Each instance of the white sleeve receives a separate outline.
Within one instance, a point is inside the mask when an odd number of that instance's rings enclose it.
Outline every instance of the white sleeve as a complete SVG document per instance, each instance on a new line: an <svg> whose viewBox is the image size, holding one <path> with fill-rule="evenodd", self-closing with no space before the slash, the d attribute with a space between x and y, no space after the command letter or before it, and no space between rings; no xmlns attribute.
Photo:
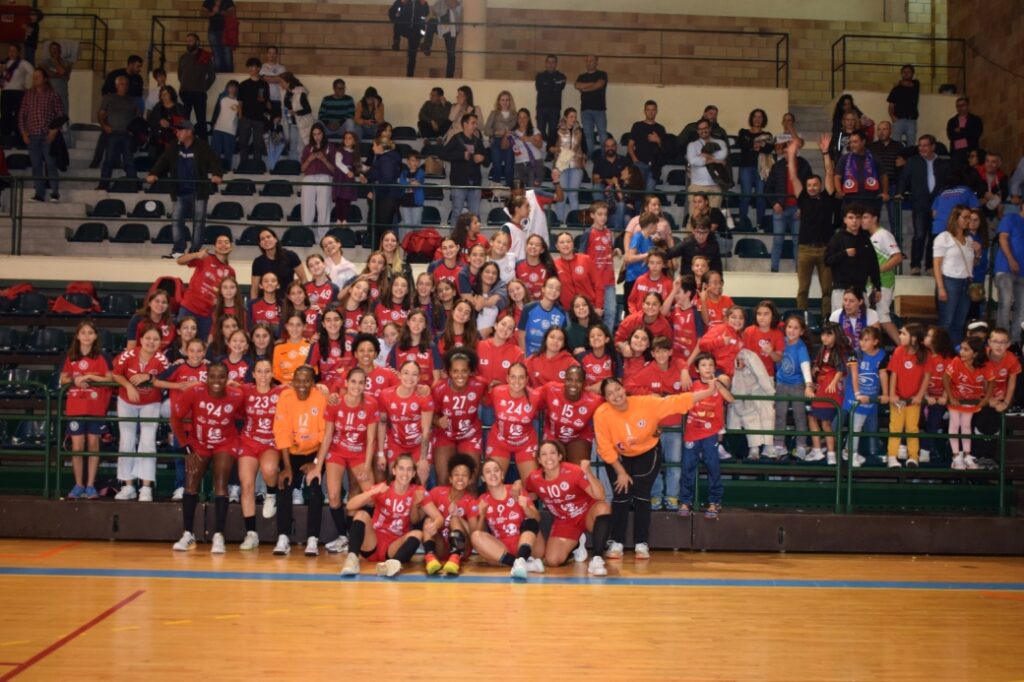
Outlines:
<svg viewBox="0 0 1024 682"><path fill-rule="evenodd" d="M696 142L692 142L687 148L687 159L690 165L693 166L702 167L706 165L706 160L700 155L700 145Z"/></svg>
<svg viewBox="0 0 1024 682"><path fill-rule="evenodd" d="M809 361L803 361L800 365L801 372L804 378L805 383L809 384L812 383L812 377L810 363Z"/></svg>

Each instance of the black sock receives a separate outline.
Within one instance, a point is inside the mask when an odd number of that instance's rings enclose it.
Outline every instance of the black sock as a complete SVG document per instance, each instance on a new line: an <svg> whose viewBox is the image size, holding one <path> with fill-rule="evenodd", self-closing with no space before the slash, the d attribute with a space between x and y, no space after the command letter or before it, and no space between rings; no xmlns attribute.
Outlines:
<svg viewBox="0 0 1024 682"><path fill-rule="evenodd" d="M243 519L245 527L246 532L256 532L256 519L255 515L252 516L245 516Z"/></svg>
<svg viewBox="0 0 1024 682"><path fill-rule="evenodd" d="M505 566L512 567L514 564L515 558L506 551L502 555L500 559L500 563Z"/></svg>
<svg viewBox="0 0 1024 682"><path fill-rule="evenodd" d="M215 496L214 500L215 506L215 531L218 533L223 533L226 525L226 519L228 511L228 500L227 496Z"/></svg>
<svg viewBox="0 0 1024 682"><path fill-rule="evenodd" d="M595 554L602 554L605 550L609 535L611 518L611 514L604 514L596 517L592 533L593 549Z"/></svg>
<svg viewBox="0 0 1024 682"><path fill-rule="evenodd" d="M198 494L185 493L183 497L183 522L184 530L191 533L194 529L194 520L196 508L198 504Z"/></svg>
<svg viewBox="0 0 1024 682"><path fill-rule="evenodd" d="M404 564L412 559L420 545L420 540L415 537L409 537L399 548L396 552L393 558Z"/></svg>
<svg viewBox="0 0 1024 682"><path fill-rule="evenodd" d="M336 508L330 508L330 513L339 536L345 536L348 532L348 521L344 506L334 509Z"/></svg>
<svg viewBox="0 0 1024 682"><path fill-rule="evenodd" d="M436 545L435 541L431 539L423 542L424 553L431 554L436 552Z"/></svg>
<svg viewBox="0 0 1024 682"><path fill-rule="evenodd" d="M349 551L359 553L361 549L365 536L366 527L364 522L360 520L354 520L350 525L348 534L349 540Z"/></svg>
<svg viewBox="0 0 1024 682"><path fill-rule="evenodd" d="M267 495L275 495L275 497L278 493L278 487L276 486L272 486L268 485L267 488Z"/></svg>
<svg viewBox="0 0 1024 682"><path fill-rule="evenodd" d="M322 489L318 483L309 489L310 493L307 509L307 537L315 537L319 538L321 536L322 510L324 499Z"/></svg>
<svg viewBox="0 0 1024 682"><path fill-rule="evenodd" d="M519 546L517 556L520 558L529 559L532 554L532 548L531 544L524 543Z"/></svg>

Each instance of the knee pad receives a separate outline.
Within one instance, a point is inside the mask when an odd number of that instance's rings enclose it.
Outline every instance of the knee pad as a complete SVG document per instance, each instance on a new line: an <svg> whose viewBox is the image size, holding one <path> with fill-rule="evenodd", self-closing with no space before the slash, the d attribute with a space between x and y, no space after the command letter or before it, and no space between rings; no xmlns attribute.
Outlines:
<svg viewBox="0 0 1024 682"><path fill-rule="evenodd" d="M530 518L526 518L521 524L520 528L520 532L523 533L528 532L539 533L540 529L540 525L538 520Z"/></svg>

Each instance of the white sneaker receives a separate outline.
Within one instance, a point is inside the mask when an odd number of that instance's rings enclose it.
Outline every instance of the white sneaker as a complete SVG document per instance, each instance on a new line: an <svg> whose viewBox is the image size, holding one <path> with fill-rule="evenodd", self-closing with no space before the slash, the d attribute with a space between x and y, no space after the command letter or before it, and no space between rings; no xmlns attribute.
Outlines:
<svg viewBox="0 0 1024 682"><path fill-rule="evenodd" d="M376 572L379 577L384 577L391 578L399 574L401 570L401 563L395 559L389 559L385 561L379 562L376 566Z"/></svg>
<svg viewBox="0 0 1024 682"><path fill-rule="evenodd" d="M865 463L866 459L862 454L856 453L853 460L853 466L856 468L862 467Z"/></svg>
<svg viewBox="0 0 1024 682"><path fill-rule="evenodd" d="M586 562L588 555L585 544L586 540L585 534L580 536L577 548L573 550L572 554L573 556L574 562L579 563Z"/></svg>
<svg viewBox="0 0 1024 682"><path fill-rule="evenodd" d="M527 566L528 573L544 573L545 571L543 560L537 557L532 557L526 560Z"/></svg>
<svg viewBox="0 0 1024 682"><path fill-rule="evenodd" d="M224 537L222 533L215 533L212 539L211 554L226 554L226 546Z"/></svg>
<svg viewBox="0 0 1024 682"><path fill-rule="evenodd" d="M609 559L620 559L623 557L624 549L623 544L613 541L609 541L604 555Z"/></svg>
<svg viewBox="0 0 1024 682"><path fill-rule="evenodd" d="M258 535L256 531L247 531L246 535L243 541L240 545L240 550L247 551L258 549L260 543Z"/></svg>
<svg viewBox="0 0 1024 682"><path fill-rule="evenodd" d="M804 461L809 462L816 462L825 459L825 453L819 448L813 448L808 452L807 452L803 458Z"/></svg>
<svg viewBox="0 0 1024 682"><path fill-rule="evenodd" d="M145 486L141 486L138 492L138 501L143 502L153 502L153 493L152 486L147 486L143 485Z"/></svg>
<svg viewBox="0 0 1024 682"><path fill-rule="evenodd" d="M899 445L897 458L900 460L906 460L908 457L908 450L906 444Z"/></svg>
<svg viewBox="0 0 1024 682"><path fill-rule="evenodd" d="M837 454L833 451L827 451L827 464L831 466L835 465L837 461Z"/></svg>
<svg viewBox="0 0 1024 682"><path fill-rule="evenodd" d="M918 460L920 464L925 464L930 463L930 451L921 449L919 453L919 458Z"/></svg>
<svg viewBox="0 0 1024 682"><path fill-rule="evenodd" d="M292 494L292 500L293 506L304 506L304 498L301 489L293 489Z"/></svg>
<svg viewBox="0 0 1024 682"><path fill-rule="evenodd" d="M527 560L521 557L515 558L515 560L510 572L510 577L514 579L523 580L527 578L528 573Z"/></svg>
<svg viewBox="0 0 1024 682"><path fill-rule="evenodd" d="M723 444L718 444L718 455L720 460L724 461L732 459L732 455L726 450Z"/></svg>
<svg viewBox="0 0 1024 682"><path fill-rule="evenodd" d="M360 563L358 554L354 552L350 552L347 556L340 574L342 576L354 576L360 574Z"/></svg>
<svg viewBox="0 0 1024 682"><path fill-rule="evenodd" d="M272 554L279 556L287 556L290 552L290 541L287 535L283 534L279 535Z"/></svg>
<svg viewBox="0 0 1024 682"><path fill-rule="evenodd" d="M951 468L955 470L964 470L967 468L964 456L961 454L957 454L952 458Z"/></svg>
<svg viewBox="0 0 1024 682"><path fill-rule="evenodd" d="M338 538L324 545L327 552L331 554L334 554L347 552L349 547L348 538L344 536L339 536Z"/></svg>
<svg viewBox="0 0 1024 682"><path fill-rule="evenodd" d="M319 542L318 538L314 536L310 536L307 540L306 547L304 553L306 557L315 557L319 556L319 550L318 548Z"/></svg>
<svg viewBox="0 0 1024 682"><path fill-rule="evenodd" d="M262 514L263 518L268 519L274 518L277 511L277 506L276 495L268 494L264 500L262 508Z"/></svg>
<svg viewBox="0 0 1024 682"><path fill-rule="evenodd" d="M184 493L184 487L177 487L173 492L171 497L172 501L182 501Z"/></svg>
<svg viewBox="0 0 1024 682"><path fill-rule="evenodd" d="M888 456L886 462L888 468L901 468L901 464L897 457Z"/></svg>
<svg viewBox="0 0 1024 682"><path fill-rule="evenodd" d="M758 461L760 458L760 452L759 448L753 447L755 448L749 448L748 451L747 460L752 461Z"/></svg>
<svg viewBox="0 0 1024 682"><path fill-rule="evenodd" d="M138 497L138 495L135 487L131 485L123 485L115 496L115 500L123 501L134 500Z"/></svg>
<svg viewBox="0 0 1024 682"><path fill-rule="evenodd" d="M195 548L196 544L196 539L193 533L188 531L184 531L182 537L177 542L173 544L172 549L175 551L187 551Z"/></svg>
<svg viewBox="0 0 1024 682"><path fill-rule="evenodd" d="M807 448L804 446L797 446L795 453L795 457L803 461L807 459Z"/></svg>
<svg viewBox="0 0 1024 682"><path fill-rule="evenodd" d="M603 557L595 555L591 560L587 570L588 574L592 576L607 576L607 571Z"/></svg>
<svg viewBox="0 0 1024 682"><path fill-rule="evenodd" d="M964 454L963 458L966 469L971 470L978 470L979 466L975 457L970 454Z"/></svg>
<svg viewBox="0 0 1024 682"><path fill-rule="evenodd" d="M789 454L789 452L787 448L783 446L774 446L766 448L764 455L771 459L776 459L781 458Z"/></svg>
<svg viewBox="0 0 1024 682"><path fill-rule="evenodd" d="M650 559L650 551L649 547L647 543L636 543L634 550L635 554L635 558L639 560L645 560Z"/></svg>
<svg viewBox="0 0 1024 682"><path fill-rule="evenodd" d="M228 485L228 495L229 503L240 503L240 497L241 489L240 485Z"/></svg>

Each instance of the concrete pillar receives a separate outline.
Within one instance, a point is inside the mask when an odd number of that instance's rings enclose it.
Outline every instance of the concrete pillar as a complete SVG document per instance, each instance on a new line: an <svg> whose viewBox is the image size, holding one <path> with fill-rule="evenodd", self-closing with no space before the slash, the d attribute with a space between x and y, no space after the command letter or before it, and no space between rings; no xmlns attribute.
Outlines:
<svg viewBox="0 0 1024 682"><path fill-rule="evenodd" d="M467 80L482 79L486 78L486 55L481 53L487 48L485 23L487 19L487 0L463 0L463 21L467 24L464 28L460 37L461 49L466 52L462 56L462 77ZM477 26L473 23L482 24Z"/></svg>

